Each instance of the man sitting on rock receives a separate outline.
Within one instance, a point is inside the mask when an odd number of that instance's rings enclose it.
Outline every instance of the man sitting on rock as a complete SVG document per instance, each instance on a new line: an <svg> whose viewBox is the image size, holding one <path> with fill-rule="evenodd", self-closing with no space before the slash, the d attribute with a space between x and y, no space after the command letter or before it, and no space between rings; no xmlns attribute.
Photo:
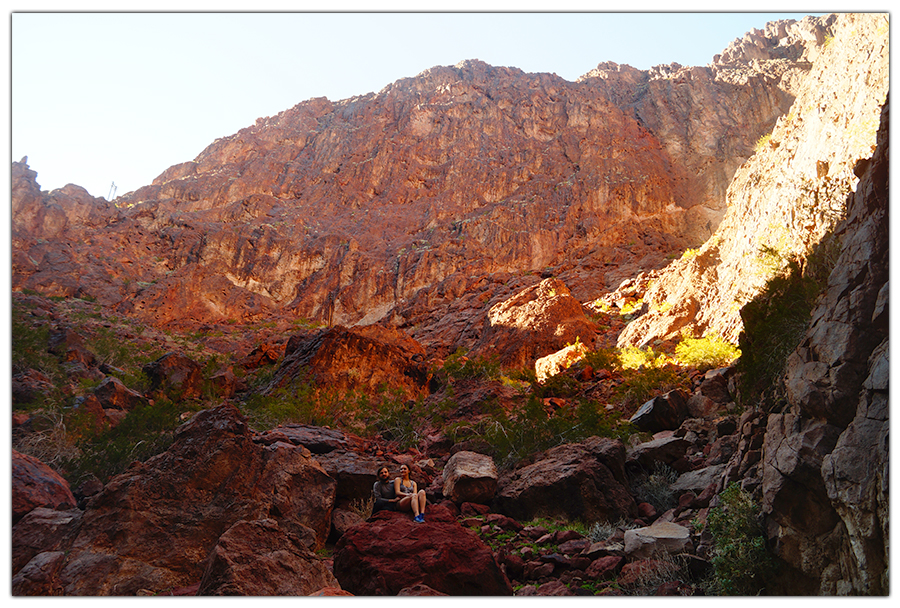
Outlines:
<svg viewBox="0 0 900 608"><path fill-rule="evenodd" d="M377 475L378 479L374 484L373 489L374 502L373 514L383 510L396 511L399 499L396 495L394 484L390 479L390 473L387 466L383 466L379 468Z"/></svg>

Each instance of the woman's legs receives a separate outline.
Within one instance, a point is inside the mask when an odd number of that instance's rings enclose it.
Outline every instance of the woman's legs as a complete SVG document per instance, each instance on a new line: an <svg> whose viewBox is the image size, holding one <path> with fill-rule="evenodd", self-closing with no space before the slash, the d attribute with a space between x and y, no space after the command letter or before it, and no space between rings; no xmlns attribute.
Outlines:
<svg viewBox="0 0 900 608"><path fill-rule="evenodd" d="M414 496L404 496L397 504L397 511L409 511L411 508L414 516L419 514L419 500L413 500Z"/></svg>
<svg viewBox="0 0 900 608"><path fill-rule="evenodd" d="M418 512L424 515L425 511L426 501L426 495L424 490L419 490L416 497L417 499Z"/></svg>

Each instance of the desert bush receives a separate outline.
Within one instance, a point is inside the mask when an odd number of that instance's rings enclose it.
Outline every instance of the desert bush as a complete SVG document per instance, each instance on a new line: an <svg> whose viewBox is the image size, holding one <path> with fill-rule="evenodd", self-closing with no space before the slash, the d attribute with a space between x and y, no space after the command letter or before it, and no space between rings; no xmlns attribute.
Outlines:
<svg viewBox="0 0 900 608"><path fill-rule="evenodd" d="M49 407L36 410L32 413L30 432L24 433L12 433L12 447L18 451L36 458L55 469L61 468L63 464L76 458L81 454L78 443L81 434L78 430L83 427L83 416L76 416L59 407Z"/></svg>
<svg viewBox="0 0 900 608"><path fill-rule="evenodd" d="M508 415L501 410L492 413L480 421L470 426L473 435L485 441L500 466L506 466L533 454L561 444L577 442L592 436L611 437L625 440L635 429L616 412L607 411L605 407L591 400L580 399L573 405L562 408L551 415L546 411L539 395L532 393L520 408Z"/></svg>
<svg viewBox="0 0 900 608"><path fill-rule="evenodd" d="M629 409L637 407L654 397L678 388L686 390L690 388L690 381L684 372L673 366L668 364L661 367L647 367L635 369L626 369L622 371L623 381L615 388L615 394L623 403Z"/></svg>
<svg viewBox="0 0 900 608"><path fill-rule="evenodd" d="M651 346L644 349L634 346L627 346L619 350L618 358L622 369L639 369L643 367L652 368L659 368L664 366L669 360L665 353L656 353Z"/></svg>
<svg viewBox="0 0 900 608"><path fill-rule="evenodd" d="M174 439L174 431L182 422L182 415L188 411L199 411L204 405L187 402L176 403L161 397L153 405L147 404L136 407L116 426L98 434L87 434L78 441L79 454L63 464L66 479L74 486L91 473L105 483L111 477L122 472L134 461L143 461L166 450Z"/></svg>
<svg viewBox="0 0 900 608"><path fill-rule="evenodd" d="M640 573L636 581L626 589L626 595L641 596L648 596L655 595L660 586L666 583L674 581L686 581L691 579L688 564L688 557L683 554L669 554L665 552L654 554L652 559Z"/></svg>
<svg viewBox="0 0 900 608"><path fill-rule="evenodd" d="M27 309L14 299L11 309L11 359L13 374L19 373L29 369L34 369L46 375L54 385L65 379L65 375L60 366L58 359L48 351L49 345L49 324L42 322L35 322L29 319Z"/></svg>
<svg viewBox="0 0 900 608"><path fill-rule="evenodd" d="M396 442L400 450L405 450L418 444L421 438L419 430L423 427L428 417L434 413L431 408L426 408L424 400L420 399L415 401L403 398L400 394L381 391L371 408L375 415L367 421L367 431L371 434L378 434L386 440Z"/></svg>
<svg viewBox="0 0 900 608"><path fill-rule="evenodd" d="M702 371L726 366L734 362L741 354L739 349L725 340L721 336L713 334L704 337L696 338L685 336L675 349L676 360L683 365L696 368Z"/></svg>
<svg viewBox="0 0 900 608"><path fill-rule="evenodd" d="M580 391L580 383L574 378L563 372L561 372L547 378L542 382L536 382L531 386L536 396L540 398L551 397L557 397L564 398L573 397Z"/></svg>
<svg viewBox="0 0 900 608"><path fill-rule="evenodd" d="M732 482L720 495L721 506L710 510L707 524L714 540L712 563L715 576L708 581L708 585L713 593L721 595L758 595L764 592L766 580L771 576L774 561L765 548L764 531L759 521L760 508L748 493L742 490L736 482Z"/></svg>
<svg viewBox="0 0 900 608"><path fill-rule="evenodd" d="M588 538L593 542L602 542L608 539L620 529L626 530L638 528L638 524L636 524L631 520L621 518L615 522L609 521L594 522L590 527L585 535Z"/></svg>
<svg viewBox="0 0 900 608"><path fill-rule="evenodd" d="M350 502L349 506L349 510L358 516L363 519L367 519L372 515L375 501L374 496L371 496L365 499L355 499Z"/></svg>
<svg viewBox="0 0 900 608"><path fill-rule="evenodd" d="M488 357L468 357L465 349L460 348L445 359L444 363L440 371L448 378L457 380L464 379L496 380L500 379L500 364Z"/></svg>
<svg viewBox="0 0 900 608"><path fill-rule="evenodd" d="M658 462L649 474L642 474L634 480L631 485L634 490L635 498L638 503L646 502L653 506L659 514L677 506L677 497L671 486L678 479L678 473L669 466Z"/></svg>
<svg viewBox="0 0 900 608"><path fill-rule="evenodd" d="M612 371L622 366L618 352L614 349L597 349L599 350L589 351L584 355L583 360L585 364L590 366L594 369L604 369Z"/></svg>

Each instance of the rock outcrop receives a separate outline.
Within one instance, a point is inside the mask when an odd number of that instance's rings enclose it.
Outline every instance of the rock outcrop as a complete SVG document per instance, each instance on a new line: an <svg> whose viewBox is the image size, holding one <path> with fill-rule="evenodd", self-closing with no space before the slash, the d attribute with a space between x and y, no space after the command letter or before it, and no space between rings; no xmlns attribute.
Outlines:
<svg viewBox="0 0 900 608"><path fill-rule="evenodd" d="M779 556L792 566L816 593L881 595L888 593L888 520L889 410L888 258L889 244L888 222L889 110L886 104L882 112L876 153L863 164L860 182L847 203L848 215L836 232L844 247L814 312L805 339L789 358L785 380L789 410L770 416L765 441L763 490L764 508L770 522L769 533Z"/></svg>
<svg viewBox="0 0 900 608"><path fill-rule="evenodd" d="M666 257L701 242L718 223L728 182L754 144L790 106L794 84L808 69L809 57L823 36L798 37L797 32L826 30L827 21L802 25L778 23L757 36L767 58L732 51L706 69L662 65L647 72L605 64L573 83L550 74L529 74L472 60L432 69L386 86L381 92L339 101L312 99L211 144L193 160L169 168L149 185L110 201L91 199L75 185L44 194L26 160L13 164L13 287L61 296L86 296L152 323L193 325L213 321L251 322L276 315L338 325L385 323L408 329L427 346L472 348L474 341L459 328L437 331L435 325L454 325L439 314L424 315L409 306L417 299L440 300L464 285L513 273L555 273L581 301L592 299L638 271L665 265ZM476 312L486 314L495 294L487 290Z"/></svg>
<svg viewBox="0 0 900 608"><path fill-rule="evenodd" d="M342 588L356 595L396 595L402 590L417 584L423 584L438 592L450 595L512 595L511 585L497 563L490 549L475 534L459 525L448 511L439 507L428 509L425 523L416 523L404 514L382 511L365 522L348 530L335 547L334 572Z"/></svg>
<svg viewBox="0 0 900 608"><path fill-rule="evenodd" d="M371 396L382 392L397 393L407 399L415 399L425 394L429 376L424 347L400 330L373 325L351 328L337 327L321 330L310 337L299 334L288 341L284 358L265 392L270 393L282 388L296 390L298 386L307 383L327 389L341 395L356 392Z"/></svg>
<svg viewBox="0 0 900 608"><path fill-rule="evenodd" d="M280 528L275 520L266 519L254 521L241 521L236 523L220 537L210 556L197 595L282 596L309 595L323 588L337 586L337 581L325 565L301 538Z"/></svg>
<svg viewBox="0 0 900 608"><path fill-rule="evenodd" d="M619 337L619 344L646 345L657 339L673 339L686 329L697 335L716 333L735 343L743 326L739 312L790 259L806 257L813 247L847 214L846 195L857 187L858 177L854 171L859 161L869 158L875 148L881 107L887 96L889 59L887 14L839 14L828 27L829 40L817 51L809 74L796 86L796 97L787 113L780 117L769 135L760 139L758 151L738 169L726 195L727 213L713 236L697 250L690 250L659 274L642 297L648 311L629 324Z"/></svg>
<svg viewBox="0 0 900 608"><path fill-rule="evenodd" d="M526 520L539 516L596 521L615 521L623 517L634 517L637 513L637 505L628 490L625 474L625 447L620 441L604 438L594 437L577 444L566 444L553 448L536 458L533 464L525 464L502 476L499 482L497 504L502 511L517 519Z"/></svg>
<svg viewBox="0 0 900 608"><path fill-rule="evenodd" d="M593 346L596 327L586 316L580 303L573 297L565 284L557 279L549 278L516 294L512 297L491 307L487 314L488 323L473 351L477 355L494 358L503 366L515 368L533 367L538 359L577 342Z"/></svg>
<svg viewBox="0 0 900 608"><path fill-rule="evenodd" d="M55 471L39 460L31 456L20 453L13 449L11 465L12 501L13 525L33 509L41 507L57 510L63 510L75 507L76 501L67 482Z"/></svg>
<svg viewBox="0 0 900 608"><path fill-rule="evenodd" d="M53 583L64 595L126 595L161 592L198 583L203 575L208 556L223 535L239 521L273 520L284 533L277 537L287 542L296 537L305 539L311 550L322 547L330 529L330 513L334 501L335 483L302 447L279 443L266 447L256 444L242 416L232 405L199 412L193 420L179 427L173 446L167 451L142 463L136 461L128 471L114 478L87 504L77 535L58 560L53 561ZM225 594L227 585L219 577L215 588ZM32 560L44 558L38 553Z"/></svg>

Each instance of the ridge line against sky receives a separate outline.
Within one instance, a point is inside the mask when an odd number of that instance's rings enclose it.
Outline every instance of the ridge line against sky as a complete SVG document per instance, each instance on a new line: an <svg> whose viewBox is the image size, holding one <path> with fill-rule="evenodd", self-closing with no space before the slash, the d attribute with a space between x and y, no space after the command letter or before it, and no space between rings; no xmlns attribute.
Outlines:
<svg viewBox="0 0 900 608"><path fill-rule="evenodd" d="M413 3L375 4L380 13L292 13L288 16L251 13L189 13L198 3L182 2L178 13L167 13L164 2L150 14L78 12L59 16L47 13L11 13L11 161L27 156L43 191L75 183L96 196L120 195L146 185L170 166L193 159L210 143L314 97L328 97L332 102L378 91L399 79L413 77L431 67L472 59L531 72L551 72L571 82L606 60L644 69L661 64L706 65L734 39L778 16L730 12L693 14L689 7L670 14L590 12L586 15L552 12L469 13L455 9L474 3L455 3L452 13L399 12ZM575 10L587 3L561 3L553 8ZM255 9L276 8L284 3L260 3ZM516 3L524 9L541 10L539 4ZM338 10L361 3L335 3ZM486 10L497 6L489 2L477 4ZM808 13L784 15L794 19Z"/></svg>

